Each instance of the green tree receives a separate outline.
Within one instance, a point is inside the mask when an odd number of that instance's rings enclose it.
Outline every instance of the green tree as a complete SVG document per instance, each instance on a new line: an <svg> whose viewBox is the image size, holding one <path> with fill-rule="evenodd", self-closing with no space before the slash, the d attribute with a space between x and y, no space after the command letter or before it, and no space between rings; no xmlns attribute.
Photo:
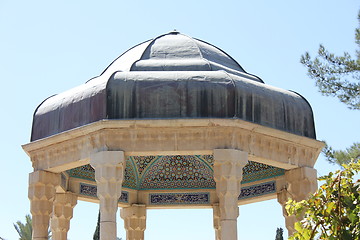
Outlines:
<svg viewBox="0 0 360 240"><path fill-rule="evenodd" d="M316 84L320 92L324 95L337 97L342 102L346 104L351 109L360 110L360 10L358 16L359 27L355 29L355 39L358 49L356 52L356 58L352 58L350 54L346 52L341 56L336 56L335 54L331 53L322 45L320 45L317 55L313 60L308 52L301 56L300 62L307 68L309 76L316 81ZM340 165L348 163L352 160L356 162L360 157L360 143L355 143L345 150L335 150L328 146L324 148L323 152L328 161L331 163Z"/></svg>
<svg viewBox="0 0 360 240"><path fill-rule="evenodd" d="M25 224L24 224L20 221L18 221L14 224L13 224L20 237L19 240L31 240L32 238L32 220L30 215L26 215L25 218Z"/></svg>
<svg viewBox="0 0 360 240"><path fill-rule="evenodd" d="M295 240L306 240L319 239L334 240L338 239L345 240L360 240L360 180L353 181L356 174L360 173L360 163L351 163L348 165L343 165L343 169L319 178L320 181L325 181L313 196L306 200L298 202L291 200L288 201L286 208L289 214L294 215L305 215L302 221L295 223L295 233L288 239Z"/></svg>
<svg viewBox="0 0 360 240"><path fill-rule="evenodd" d="M97 224L93 237L93 240L99 240L100 238L100 212L99 210ZM117 240L122 240L122 238L117 237Z"/></svg>
<svg viewBox="0 0 360 240"><path fill-rule="evenodd" d="M25 216L25 224L20 221L18 221L14 224L13 224L20 237L19 240L31 240L32 238L32 219L30 215L29 214ZM50 239L51 239L50 232L49 230L47 238Z"/></svg>
<svg viewBox="0 0 360 240"><path fill-rule="evenodd" d="M360 160L360 143L354 143L354 144L345 150L333 150L331 146L326 145L322 152L330 163L337 164L341 166L342 164L346 164L352 161L357 162Z"/></svg>
<svg viewBox="0 0 360 240"><path fill-rule="evenodd" d="M348 52L344 52L343 56L336 56L335 54L331 53L322 45L320 45L317 55L313 60L308 52L301 56L300 62L308 69L308 75L316 81L316 84L320 92L324 95L337 97L342 102L348 105L349 108L360 110L360 27L355 29L355 39L358 49L356 52L356 58L352 58ZM360 10L358 16L359 26L360 24Z"/></svg>
<svg viewBox="0 0 360 240"><path fill-rule="evenodd" d="M283 240L283 229L281 228L277 228L276 233L276 235L275 240Z"/></svg>

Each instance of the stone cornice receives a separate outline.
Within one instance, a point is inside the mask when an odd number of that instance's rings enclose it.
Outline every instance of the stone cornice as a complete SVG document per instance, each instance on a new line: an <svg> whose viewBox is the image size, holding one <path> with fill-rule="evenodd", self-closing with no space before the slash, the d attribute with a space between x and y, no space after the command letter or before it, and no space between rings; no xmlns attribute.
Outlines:
<svg viewBox="0 0 360 240"><path fill-rule="evenodd" d="M89 163L89 155L102 150L119 151L124 151L127 156L152 155L166 155L213 154L213 149L222 148L238 149L249 153L249 160L256 161L286 169L304 166L313 167L324 143L316 140L277 130L237 119L170 119L168 120L104 120L97 122L23 145L23 148L31 158L35 170L41 169L55 172L59 172Z"/></svg>

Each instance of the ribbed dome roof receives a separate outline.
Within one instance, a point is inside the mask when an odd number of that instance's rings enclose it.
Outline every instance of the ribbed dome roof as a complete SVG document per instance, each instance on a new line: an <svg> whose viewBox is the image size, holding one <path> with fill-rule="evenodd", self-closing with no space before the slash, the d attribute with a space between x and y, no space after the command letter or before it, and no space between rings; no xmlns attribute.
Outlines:
<svg viewBox="0 0 360 240"><path fill-rule="evenodd" d="M105 119L131 119L228 118L240 119L307 137L315 138L314 122L311 107L304 98L293 92L287 91L264 84L261 79L245 72L239 64L225 52L212 45L176 32L171 32L140 44L132 48L113 61L110 65L100 76L90 80L85 84L47 99L35 110L31 140L37 140L97 121Z"/></svg>
<svg viewBox="0 0 360 240"><path fill-rule="evenodd" d="M145 42L130 49L114 61L102 74L108 76L117 71L195 71L214 71L223 70L235 74L245 73L244 69L232 58L226 53L220 49L208 43L179 33L179 32L174 31Z"/></svg>

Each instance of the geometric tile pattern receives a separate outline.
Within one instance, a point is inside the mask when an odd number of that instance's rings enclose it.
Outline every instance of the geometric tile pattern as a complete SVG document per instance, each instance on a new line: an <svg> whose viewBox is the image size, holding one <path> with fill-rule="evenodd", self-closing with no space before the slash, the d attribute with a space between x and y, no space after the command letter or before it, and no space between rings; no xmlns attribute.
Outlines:
<svg viewBox="0 0 360 240"><path fill-rule="evenodd" d="M257 162L249 161L249 162L243 169L243 176L242 183L247 183L269 178L277 176L280 176L285 174L285 170L280 168L275 167Z"/></svg>
<svg viewBox="0 0 360 240"><path fill-rule="evenodd" d="M126 159L126 164L123 187L140 190L173 189L215 189L215 184L213 177L213 167L214 161L212 155L173 155L171 156L131 156ZM268 179L276 176L280 176L284 174L285 170L264 164L250 161L243 169L243 178L242 183L248 183L264 179ZM94 181L95 173L94 169L89 164L66 171L70 177L72 177Z"/></svg>
<svg viewBox="0 0 360 240"><path fill-rule="evenodd" d="M95 172L93 168L92 168L89 163L88 165L84 165L79 167L68 170L67 173L68 173L70 177L74 177L87 180L91 180L94 181L95 177Z"/></svg>
<svg viewBox="0 0 360 240"><path fill-rule="evenodd" d="M276 192L276 182L274 181L270 182L268 182L255 185L241 188L241 192L238 198L239 200L249 198L256 197L267 194L274 193Z"/></svg>
<svg viewBox="0 0 360 240"><path fill-rule="evenodd" d="M210 194L208 193L160 193L152 194L153 193L149 194L149 204L152 205L168 205L177 204L175 205L182 204L206 204L210 203Z"/></svg>
<svg viewBox="0 0 360 240"><path fill-rule="evenodd" d="M178 155L176 156L163 156L158 159L155 164L150 165L147 170L143 172L140 182L141 182L140 189L177 189L181 188L190 189L188 188L197 189L212 188L216 185L213 179L213 171L211 167L203 162L199 157L189 155L187 156L182 156Z"/></svg>

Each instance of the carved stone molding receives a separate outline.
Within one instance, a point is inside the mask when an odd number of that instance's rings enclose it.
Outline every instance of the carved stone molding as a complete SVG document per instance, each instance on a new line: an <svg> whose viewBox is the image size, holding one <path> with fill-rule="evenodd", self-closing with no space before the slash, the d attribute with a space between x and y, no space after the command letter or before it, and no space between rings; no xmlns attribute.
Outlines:
<svg viewBox="0 0 360 240"><path fill-rule="evenodd" d="M125 151L127 155L166 155L213 154L212 149L225 148L240 149L249 153L249 159L286 169L295 168L301 166L313 167L316 159L324 144L316 140L288 133L240 120L230 119L184 119L180 120L141 120L101 121L24 145L24 149L30 156L35 170L45 170L59 172L89 163L89 158L92 153L100 151Z"/></svg>

